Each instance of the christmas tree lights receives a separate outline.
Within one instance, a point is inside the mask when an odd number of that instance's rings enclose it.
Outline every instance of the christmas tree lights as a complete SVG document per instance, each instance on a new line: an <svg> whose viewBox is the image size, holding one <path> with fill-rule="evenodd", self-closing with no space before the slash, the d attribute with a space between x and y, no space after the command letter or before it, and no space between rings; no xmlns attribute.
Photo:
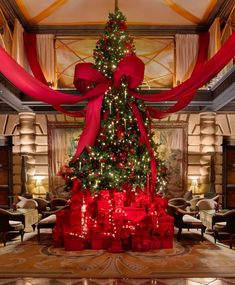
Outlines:
<svg viewBox="0 0 235 285"><path fill-rule="evenodd" d="M157 148L152 139L153 135L150 130L151 120L145 107L144 102L137 100L128 93L128 76L123 76L118 87L111 84L104 96L101 113L101 121L100 130L95 144L86 148L76 160L71 159L69 163L70 170L66 178L68 186L71 186L74 179L78 178L81 182L81 189L88 189L93 193L98 192L104 189L119 191L124 191L128 188L136 189L149 190L150 180L150 160L149 153L137 124L137 120L132 111L131 107L131 103L135 103L142 117L152 149L155 151L155 156L157 168L157 177L156 192L164 190L166 182L167 171L163 161L157 156ZM126 19L119 9L114 12L109 14L109 20L106 25L104 33L97 43L94 53L95 66L107 79L112 81L114 73L120 61L126 56L130 56L135 54L135 49L133 39L127 31Z"/></svg>

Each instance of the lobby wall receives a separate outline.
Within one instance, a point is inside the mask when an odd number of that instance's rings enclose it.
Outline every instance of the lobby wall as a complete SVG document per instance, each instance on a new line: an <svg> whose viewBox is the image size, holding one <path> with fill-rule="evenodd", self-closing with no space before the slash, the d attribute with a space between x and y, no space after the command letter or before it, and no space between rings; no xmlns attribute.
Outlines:
<svg viewBox="0 0 235 285"><path fill-rule="evenodd" d="M222 194L222 145L224 137L235 137L235 113L214 113L208 112L200 114L191 114L183 113L175 114L160 121L168 124L175 123L187 123L188 129L188 147L186 150L188 154L187 169L188 185L186 191L192 188L192 182L197 180L197 187L193 189L196 195L200 195L210 190L212 185L210 184L211 166L214 170L214 181L213 186L217 194ZM68 117L62 114L36 114L35 119L35 135L34 139L35 147L34 159L28 162L27 168L29 166L34 177L38 177L42 180L43 192L49 191L48 176L48 149L47 122L80 122L82 119ZM21 168L22 164L20 152L21 143L20 140L20 123L18 114L10 114L6 115L2 114L0 117L0 135L8 135L13 137L13 191L14 195L20 194L22 189ZM34 179L29 179L27 185L29 192L35 193L36 183ZM155 122L161 122L157 120Z"/></svg>

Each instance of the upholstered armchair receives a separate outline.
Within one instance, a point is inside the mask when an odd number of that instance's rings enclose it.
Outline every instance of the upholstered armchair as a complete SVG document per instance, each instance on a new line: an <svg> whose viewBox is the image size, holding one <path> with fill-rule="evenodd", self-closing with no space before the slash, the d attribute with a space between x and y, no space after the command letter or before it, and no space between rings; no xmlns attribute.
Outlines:
<svg viewBox="0 0 235 285"><path fill-rule="evenodd" d="M198 201L196 205L196 208L199 212L203 210L217 210L219 205L214 199L203 199L199 201Z"/></svg>
<svg viewBox="0 0 235 285"><path fill-rule="evenodd" d="M49 201L45 200L47 199L39 198L34 198L34 199L36 202L38 206L37 206L39 217L39 221L42 217L43 215L43 211L44 212L50 209L50 206Z"/></svg>
<svg viewBox="0 0 235 285"><path fill-rule="evenodd" d="M196 206L199 201L203 199L202 197L194 197L188 202L190 203L190 207L189 207L191 211L195 211L198 210Z"/></svg>
<svg viewBox="0 0 235 285"><path fill-rule="evenodd" d="M4 209L0 209L0 235L4 245L5 247L7 239L7 234L12 232L19 233L21 237L21 241L23 241L24 231L24 226L22 222L14 220L14 214Z"/></svg>
<svg viewBox="0 0 235 285"><path fill-rule="evenodd" d="M198 212L196 211L186 211L186 210L170 204L169 202L168 207L168 213L172 216L174 217L174 226L179 229L178 230L177 236L177 240L180 241L181 237L182 229L201 229L201 238L203 241L204 233L206 228L198 218L196 218L196 216Z"/></svg>
<svg viewBox="0 0 235 285"><path fill-rule="evenodd" d="M226 212L217 214L216 217L216 222L213 229L214 229L214 236L215 244L217 240L221 240L224 239L229 236L229 245L232 250L233 240L233 236L235 233L235 209L231 210L229 210Z"/></svg>
<svg viewBox="0 0 235 285"><path fill-rule="evenodd" d="M36 209L38 206L37 202L33 199L28 199L24 197L20 196L18 196L19 202L16 203L16 208L29 209Z"/></svg>
<svg viewBox="0 0 235 285"><path fill-rule="evenodd" d="M47 210L42 212L42 216L43 218L56 213L59 210L67 206L67 200L62 198L55 198L50 201L49 202L47 209Z"/></svg>
<svg viewBox="0 0 235 285"><path fill-rule="evenodd" d="M185 198L173 198L169 200L168 203L168 204L182 209L186 209L190 204Z"/></svg>

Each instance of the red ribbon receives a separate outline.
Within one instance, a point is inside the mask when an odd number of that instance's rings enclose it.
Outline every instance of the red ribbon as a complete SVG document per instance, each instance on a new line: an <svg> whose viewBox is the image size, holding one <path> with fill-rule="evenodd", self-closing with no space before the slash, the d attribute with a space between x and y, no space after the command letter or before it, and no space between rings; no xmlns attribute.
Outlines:
<svg viewBox="0 0 235 285"><path fill-rule="evenodd" d="M131 103L130 105L135 116L136 117L138 126L142 136L143 136L144 141L149 153L150 159L151 176L150 193L153 195L156 182L156 173L157 175L156 168L156 162L153 150L149 141L148 137L143 120L138 108L135 103Z"/></svg>
<svg viewBox="0 0 235 285"><path fill-rule="evenodd" d="M0 67L0 72L13 84L28 95L36 99L52 104L54 108L63 112L62 104L72 104L89 99L88 113L93 115L86 115L85 129L79 142L80 148L76 153L74 157L78 157L86 145L93 145L99 130L100 120L100 110L103 97L105 92L111 84L99 71L94 68L92 64L86 63L77 65L75 72L75 80L78 90L87 90L83 96L72 95L53 90L30 75L21 67L0 47L0 56L1 60ZM157 118L160 118L182 109L188 104L194 95L195 91L209 80L223 68L235 55L235 32L234 32L222 47L206 64L202 64L192 76L186 81L180 85L172 89L159 94L149 94L145 95L134 92L131 88L135 88L135 84L140 84L143 79L143 63L135 56L130 56L123 59L119 64L114 76L114 86L119 86L120 79L124 76L128 79L129 87L129 93L136 98L152 102L171 100L177 100L177 104L166 111L162 111L152 108L149 110L151 115ZM94 88L89 90L86 88L92 83L94 83ZM93 114L92 110L95 110L96 114Z"/></svg>
<svg viewBox="0 0 235 285"><path fill-rule="evenodd" d="M73 158L73 160L77 159L84 149L85 147L94 145L100 126L100 116L103 98L104 94L112 84L112 80L108 80L90 63L83 63L81 64L77 64L75 68L74 80L74 84L77 89L84 94L85 98L93 97L88 102L84 128L79 141L76 152ZM116 89L120 87L121 80L122 80L124 76L128 85L129 93L135 94L135 92L130 89L134 89L142 83L144 76L144 64L137 56L134 55L128 56L122 59L119 64L113 75L113 85ZM152 148L150 143L148 137L142 117L137 107L133 102L130 105L136 118L139 129L149 153L150 157L151 177L151 193L153 193L156 182L156 162ZM91 85L95 85L94 89L87 89ZM93 98L96 93L97 97Z"/></svg>

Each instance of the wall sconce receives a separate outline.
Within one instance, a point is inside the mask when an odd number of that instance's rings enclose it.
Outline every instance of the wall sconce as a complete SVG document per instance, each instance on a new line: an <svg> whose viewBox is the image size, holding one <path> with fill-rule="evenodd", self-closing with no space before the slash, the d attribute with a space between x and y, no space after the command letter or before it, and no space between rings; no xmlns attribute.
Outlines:
<svg viewBox="0 0 235 285"><path fill-rule="evenodd" d="M190 187L192 191L192 194L195 195L199 194L198 191L198 177L192 177L191 180L191 187Z"/></svg>
<svg viewBox="0 0 235 285"><path fill-rule="evenodd" d="M44 194L45 196L45 189L42 183L42 181L44 177L40 176L34 176L35 182L35 192L34 190L35 195L37 195L39 197L43 196Z"/></svg>

